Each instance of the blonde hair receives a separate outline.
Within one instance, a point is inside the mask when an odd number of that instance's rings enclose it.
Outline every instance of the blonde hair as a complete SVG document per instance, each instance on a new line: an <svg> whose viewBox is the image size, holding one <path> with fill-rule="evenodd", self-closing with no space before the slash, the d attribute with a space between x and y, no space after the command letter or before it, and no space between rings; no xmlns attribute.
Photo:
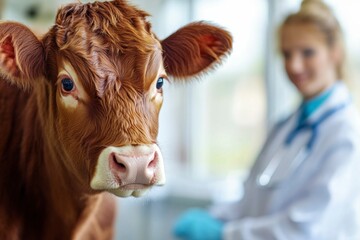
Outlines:
<svg viewBox="0 0 360 240"><path fill-rule="evenodd" d="M329 47L333 49L337 48L340 52L340 57L337 66L337 75L338 79L343 79L344 75L343 69L345 64L345 52L343 40L343 33L340 25L331 8L321 0L303 0L299 11L295 13L288 15L280 27L280 32L284 25L291 24L312 24L318 28L324 35L327 43Z"/></svg>

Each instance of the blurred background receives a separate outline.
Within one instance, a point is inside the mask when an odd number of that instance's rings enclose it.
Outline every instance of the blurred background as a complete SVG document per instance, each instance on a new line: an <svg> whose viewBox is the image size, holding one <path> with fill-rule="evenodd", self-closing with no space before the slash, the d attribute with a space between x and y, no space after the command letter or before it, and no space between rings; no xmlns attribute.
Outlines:
<svg viewBox="0 0 360 240"><path fill-rule="evenodd" d="M220 67L204 76L200 81L196 80L189 84L168 83L164 90L164 104L160 116L160 129L158 141L164 156L167 181L166 186L153 188L144 198L135 198L119 199L116 239L135 240L172 240L171 228L178 215L187 208L196 206L205 207L213 202L234 201L242 196L242 182L256 156L269 128L277 121L286 115L299 104L299 97L287 80L277 48L276 30L285 15L299 7L301 0L128 0L133 4L150 13L153 30L160 39L169 35L178 28L192 21L203 20L215 23L230 31L234 38L233 52ZM345 80L353 93L354 98L360 109L360 33L358 25L360 21L360 0L326 0L332 7L343 27L347 49L347 75ZM57 9L62 5L77 0L0 0L0 19L5 20L15 20L27 25L40 35L46 32L53 23Z"/></svg>

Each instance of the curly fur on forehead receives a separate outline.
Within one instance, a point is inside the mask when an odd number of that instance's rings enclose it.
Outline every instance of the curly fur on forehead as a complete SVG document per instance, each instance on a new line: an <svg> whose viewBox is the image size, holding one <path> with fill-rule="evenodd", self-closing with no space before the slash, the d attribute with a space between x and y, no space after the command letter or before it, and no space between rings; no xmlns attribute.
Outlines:
<svg viewBox="0 0 360 240"><path fill-rule="evenodd" d="M134 46L138 47L137 43L141 43L143 46L145 42L151 45L153 42L151 29L151 25L146 19L149 15L149 14L133 6L122 0L116 0L118 1L102 2L97 2L84 4L78 3L71 4L64 7L59 10L56 19L56 24L58 36L57 42L60 48L64 48L69 41L71 35L76 33L75 31L79 28L83 27L97 37L102 37L111 46L107 46L117 51L123 52L128 47ZM145 45L144 51L146 51L146 43Z"/></svg>
<svg viewBox="0 0 360 240"><path fill-rule="evenodd" d="M160 55L155 53L161 51L161 46L156 37L151 31L151 24L145 19L149 15L124 1L120 0L108 2L97 2L85 4L76 3L64 7L59 10L56 19L56 24L53 29L55 33L55 42L63 56L70 55L74 59L74 54L87 63L77 63L78 66L87 66L81 71L86 71L88 76L94 76L90 79L86 78L82 78L90 80L86 85L95 85L98 96L103 96L105 89L115 89L119 90L120 86L124 84L124 79L134 81L132 85L142 91L145 84L149 61L154 55Z"/></svg>

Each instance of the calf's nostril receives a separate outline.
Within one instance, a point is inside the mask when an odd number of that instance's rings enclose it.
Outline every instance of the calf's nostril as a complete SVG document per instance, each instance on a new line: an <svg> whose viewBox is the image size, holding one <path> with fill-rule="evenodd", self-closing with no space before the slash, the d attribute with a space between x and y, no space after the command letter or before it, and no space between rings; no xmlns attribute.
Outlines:
<svg viewBox="0 0 360 240"><path fill-rule="evenodd" d="M126 170L126 166L125 165L121 163L117 163L118 166L120 170L125 172Z"/></svg>
<svg viewBox="0 0 360 240"><path fill-rule="evenodd" d="M119 171L124 172L128 171L127 170L127 169L126 165L120 162L114 154L113 155L113 160L114 162L117 166Z"/></svg>
<svg viewBox="0 0 360 240"><path fill-rule="evenodd" d="M155 159L151 161L150 161L147 167L149 169L150 168L151 169L156 167L156 160Z"/></svg>

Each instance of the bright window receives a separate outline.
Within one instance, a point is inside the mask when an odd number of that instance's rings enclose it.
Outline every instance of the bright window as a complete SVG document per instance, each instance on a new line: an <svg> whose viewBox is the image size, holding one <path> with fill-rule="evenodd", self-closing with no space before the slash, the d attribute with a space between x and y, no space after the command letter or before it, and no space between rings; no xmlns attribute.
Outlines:
<svg viewBox="0 0 360 240"><path fill-rule="evenodd" d="M193 20L201 20L205 19L224 27L233 35L234 42L232 55L220 67L206 76L200 85L195 86L192 94L194 110L189 117L193 120L189 122L192 130L192 142L190 146L192 151L192 158L193 176L202 178L211 177L222 177L235 172L240 173L249 168L253 161L266 133L266 93L264 75L265 44L267 21L267 2L263 0L255 0L251 2L234 0L223 0L220 5L218 0L195 0L193 10Z"/></svg>

